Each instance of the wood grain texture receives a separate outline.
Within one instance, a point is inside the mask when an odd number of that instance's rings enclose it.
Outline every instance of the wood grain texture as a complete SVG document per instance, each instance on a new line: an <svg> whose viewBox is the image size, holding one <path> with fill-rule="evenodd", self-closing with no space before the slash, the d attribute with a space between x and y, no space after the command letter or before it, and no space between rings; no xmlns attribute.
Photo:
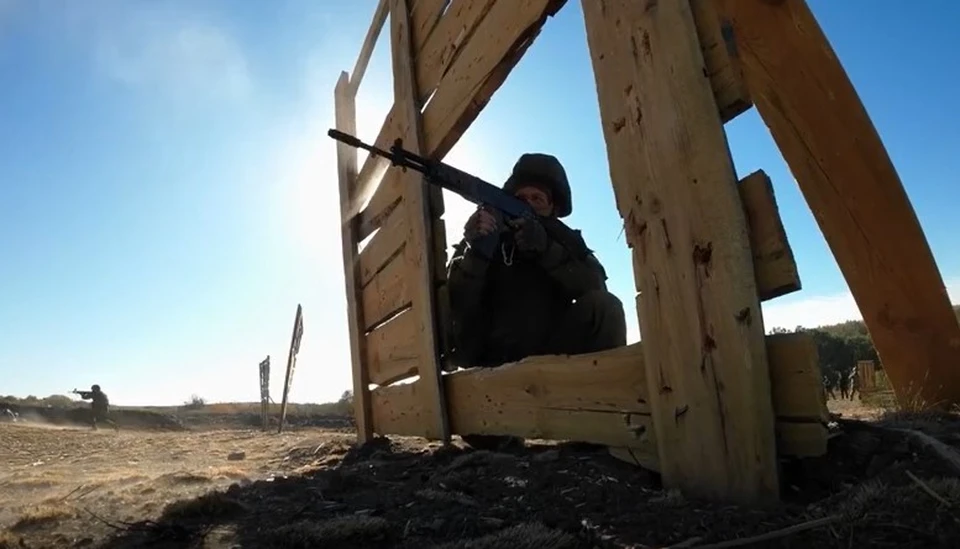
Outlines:
<svg viewBox="0 0 960 549"><path fill-rule="evenodd" d="M721 19L712 0L689 0L702 50L706 70L721 118L726 123L749 109L752 105L748 90L742 76L740 64L733 45L725 34L730 27Z"/></svg>
<svg viewBox="0 0 960 549"><path fill-rule="evenodd" d="M411 170L401 173L402 184L406 187L404 213L409 231L404 254L406 271L400 276L408 290L412 309L417 315L414 335L420 380L422 388L419 404L424 416L423 437L450 443L450 435L445 396L440 379L439 348L436 336L433 253L432 220L427 191L420 173ZM416 79L407 0L390 0L391 12L391 37L394 83L394 95L402 130L400 134L409 150L416 154L424 152L420 103L417 98Z"/></svg>
<svg viewBox="0 0 960 549"><path fill-rule="evenodd" d="M369 373L370 382L383 386L399 381L417 374L419 367L421 347L418 331L420 327L419 311L411 308L403 312L385 324L376 328L365 336L365 363Z"/></svg>
<svg viewBox="0 0 960 549"><path fill-rule="evenodd" d="M791 170L849 286L901 406L946 408L960 405L960 328L934 257L897 172L852 83L807 4L801 0L762 2L751 0L717 0L718 12L731 23L746 82L756 105Z"/></svg>
<svg viewBox="0 0 960 549"><path fill-rule="evenodd" d="M421 105L434 93L452 63L456 61L460 52L474 34L494 2L490 0L469 0L452 5L440 18L422 45L415 52L415 90L417 103ZM369 212L367 217L377 217L401 195L403 190L398 178L384 177L388 162L379 157L368 156L359 172L357 189L349 203L344 204L345 215L349 217L357 214L369 198L369 203L363 208ZM386 117L375 142L378 147L388 147L399 134L400 116L396 102Z"/></svg>
<svg viewBox="0 0 960 549"><path fill-rule="evenodd" d="M762 319L746 220L713 91L703 69L704 61L689 2L635 2L627 0L582 0L612 181L618 189L618 207L625 222L628 244L638 252L637 289L651 404L664 484L704 498L755 503L776 501L779 495L773 410Z"/></svg>
<svg viewBox="0 0 960 549"><path fill-rule="evenodd" d="M761 169L743 178L738 185L739 192L749 227L749 241L752 252L756 281L760 299L766 301L802 289L799 273L792 250L789 244L776 201L772 184L769 178Z"/></svg>
<svg viewBox="0 0 960 549"><path fill-rule="evenodd" d="M645 467L660 470L656 432L651 422L651 408L642 344L638 343L604 352L570 356L538 356L495 368L479 368L460 371L443 376L449 409L452 432L458 434L493 434L589 442L631 449ZM770 373L778 390L773 394L778 417L777 430L781 455L824 455L828 433L816 415L821 402L822 387L812 387L807 379L819 376L814 347L808 334L788 334L766 337L772 360ZM373 394L374 431L380 434L423 436L423 416L418 403L422 389L418 382L374 389ZM798 423L798 419L813 413L808 423Z"/></svg>
<svg viewBox="0 0 960 549"><path fill-rule="evenodd" d="M354 415L357 428L358 443L364 443L372 437L373 422L371 412L368 373L363 361L363 320L360 309L359 286L357 282L357 252L359 241L357 234L357 220L342 220L341 228L342 236L342 255L347 306L347 319L351 356L354 402ZM356 130L356 121L354 97L350 90L348 73L342 72L335 89L335 123L338 130L353 134ZM338 142L337 147L338 187L341 201L348 197L357 172L357 150Z"/></svg>

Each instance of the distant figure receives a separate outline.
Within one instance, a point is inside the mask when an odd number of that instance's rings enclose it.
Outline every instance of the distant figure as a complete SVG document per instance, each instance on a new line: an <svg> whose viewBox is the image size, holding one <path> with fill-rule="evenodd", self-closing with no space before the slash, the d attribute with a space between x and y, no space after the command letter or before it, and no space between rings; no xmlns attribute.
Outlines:
<svg viewBox="0 0 960 549"><path fill-rule="evenodd" d="M118 425L108 417L109 400L106 394L102 392L99 385L93 384L90 392L73 390L82 400L92 400L92 428L97 431L99 422L108 423L114 427L115 431L119 431Z"/></svg>
<svg viewBox="0 0 960 549"><path fill-rule="evenodd" d="M17 414L8 408L4 408L4 416L8 419L13 422L16 422L18 419L18 414Z"/></svg>

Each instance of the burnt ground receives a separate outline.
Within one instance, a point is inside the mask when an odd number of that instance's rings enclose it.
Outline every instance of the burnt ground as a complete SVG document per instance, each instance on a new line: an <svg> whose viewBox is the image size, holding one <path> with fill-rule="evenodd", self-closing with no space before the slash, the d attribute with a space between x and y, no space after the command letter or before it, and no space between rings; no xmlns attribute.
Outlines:
<svg viewBox="0 0 960 549"><path fill-rule="evenodd" d="M264 480L240 482L167 504L161 511L143 518L86 513L74 520L85 520L89 531L105 532L103 536L66 535L54 525L8 533L9 547L16 547L21 536L26 547L174 548L183 547L363 548L368 547L432 548L731 547L711 544L774 533L772 539L754 540L750 547L899 547L960 547L960 471L905 429L927 433L954 450L960 446L960 417L889 418L875 422L841 421L836 428L827 457L783 463L784 504L774 509L751 509L692 500L660 489L658 476L609 457L604 450L581 445L527 442L527 448L501 452L468 449L458 440L450 447L400 437L380 438L360 448L353 445L350 435L339 434L286 450L286 469ZM781 532L798 524L801 531Z"/></svg>

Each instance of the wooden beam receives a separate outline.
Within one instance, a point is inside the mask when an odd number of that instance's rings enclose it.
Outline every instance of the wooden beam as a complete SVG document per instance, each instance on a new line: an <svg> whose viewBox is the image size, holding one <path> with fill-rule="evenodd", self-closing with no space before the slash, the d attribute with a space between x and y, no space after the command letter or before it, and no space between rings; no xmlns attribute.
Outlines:
<svg viewBox="0 0 960 549"><path fill-rule="evenodd" d="M723 17L731 23L746 80L758 109L798 183L858 305L901 406L946 408L960 405L960 328L930 247L895 168L854 87L806 2L799 0L760 2L753 0L720 0L716 4Z"/></svg>
<svg viewBox="0 0 960 549"><path fill-rule="evenodd" d="M366 335L366 363L371 383L384 386L414 375L419 371L420 346L418 330L420 326L419 310L409 309Z"/></svg>
<svg viewBox="0 0 960 549"><path fill-rule="evenodd" d="M379 0L370 26L365 37L362 47L351 76L349 93L355 98L356 94L372 55L388 14L388 9L387 0Z"/></svg>
<svg viewBox="0 0 960 549"><path fill-rule="evenodd" d="M829 416L816 343L809 334L774 334L766 336L766 346L769 359L773 407L776 417L795 422L807 422L825 424L829 421Z"/></svg>
<svg viewBox="0 0 960 549"><path fill-rule="evenodd" d="M405 200L405 214L410 230L405 253L407 270L402 277L410 289L411 303L419 321L416 332L418 363L418 370L423 388L419 405L424 412L424 436L429 439L438 439L450 443L450 435L445 396L440 382L439 349L437 339L436 310L433 283L433 244L431 214L426 189L418 172L411 170L400 174L407 189ZM421 154L423 140L420 107L417 97L409 14L406 0L391 0L391 36L395 100L404 130L401 134L408 149L417 154Z"/></svg>
<svg viewBox="0 0 960 549"><path fill-rule="evenodd" d="M418 77L418 99L423 102L432 94L462 50L465 44L472 39L480 23L497 0L459 0L452 4L439 20L430 36L429 41L417 55L416 62Z"/></svg>
<svg viewBox="0 0 960 549"><path fill-rule="evenodd" d="M765 301L800 290L802 286L796 263L779 212L772 184L769 178L761 169L750 174L740 181L738 188L749 228L748 235L753 258L756 282L760 299Z"/></svg>
<svg viewBox="0 0 960 549"><path fill-rule="evenodd" d="M493 2L488 11L476 10L462 12L470 26L464 26L464 32L476 39L464 41L452 54L452 64L444 65L442 51L451 45L438 40L450 34L439 32L446 18L459 12L445 14L424 48L421 58L437 60L434 64L417 66L427 67L420 77L419 99L424 100L437 90L423 112L424 152L427 157L442 158L459 139L502 83L536 36L548 17L555 13L567 0L524 0L516 2ZM377 157L368 157L358 177L358 188L344 212L346 216L356 215L368 200L361 226L371 230L376 226L369 218L382 218L382 211L396 202L404 187L388 175L380 185L380 179L389 163ZM377 146L388 146L396 138L398 125L394 109L387 118L376 141ZM434 56L433 51L442 52Z"/></svg>
<svg viewBox="0 0 960 549"><path fill-rule="evenodd" d="M357 234L358 220L347 220L341 225L343 263L347 304L347 319L352 363L355 421L357 428L358 443L363 444L372 437L372 423L369 386L367 371L363 363L363 341L361 327L363 322L359 310L359 290L356 280L358 239ZM342 72L335 89L335 123L338 130L352 134L356 132L356 123L354 95L349 91L349 74ZM357 164L357 153L356 149L337 142L337 160L340 201L344 200L349 196L352 184L356 176Z"/></svg>
<svg viewBox="0 0 960 549"><path fill-rule="evenodd" d="M415 57L419 55L425 42L435 28L450 0L416 0L411 6L410 14L412 38L414 45Z"/></svg>
<svg viewBox="0 0 960 549"><path fill-rule="evenodd" d="M648 384L641 342L604 352L570 356L538 356L495 368L479 368L460 371L443 377L449 404L452 431L457 434L488 434L589 442L631 449L645 467L659 470L656 433L651 422ZM826 430L821 430L822 440L815 439L815 430L806 425L823 426L815 417L807 425L796 421L820 405L822 389L807 384L808 377L819 374L796 366L812 362L815 366L815 349L808 333L767 336L766 342L773 360L785 362L771 362L770 374L779 389L774 394L778 418L777 431L783 441L780 455L815 455L826 443ZM423 436L423 419L419 404L420 382L379 388L373 391L374 430L380 434Z"/></svg>
<svg viewBox="0 0 960 549"><path fill-rule="evenodd" d="M694 496L749 503L776 501L779 495L773 410L762 319L743 206L736 188L736 178L710 82L703 72L704 62L689 2L638 3L627 0L582 0L612 180L627 200L618 200L630 246L638 250L641 267L635 274L641 296L639 314L651 391L650 395L664 484Z"/></svg>
<svg viewBox="0 0 960 549"><path fill-rule="evenodd" d="M717 104L721 118L726 123L750 108L753 104L742 76L742 70L731 38L724 35L729 33L729 25L721 20L712 0L689 0L694 18L698 36L703 53L705 66Z"/></svg>

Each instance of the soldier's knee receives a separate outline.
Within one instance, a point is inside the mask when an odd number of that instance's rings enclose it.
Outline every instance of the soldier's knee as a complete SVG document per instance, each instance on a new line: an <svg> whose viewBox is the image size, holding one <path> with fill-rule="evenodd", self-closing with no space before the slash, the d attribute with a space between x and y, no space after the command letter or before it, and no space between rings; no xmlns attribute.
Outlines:
<svg viewBox="0 0 960 549"><path fill-rule="evenodd" d="M593 334L589 349L593 351L618 347L626 344L626 325L624 308L620 299L610 292L601 290L589 292L577 299L577 303L590 320L589 321Z"/></svg>

